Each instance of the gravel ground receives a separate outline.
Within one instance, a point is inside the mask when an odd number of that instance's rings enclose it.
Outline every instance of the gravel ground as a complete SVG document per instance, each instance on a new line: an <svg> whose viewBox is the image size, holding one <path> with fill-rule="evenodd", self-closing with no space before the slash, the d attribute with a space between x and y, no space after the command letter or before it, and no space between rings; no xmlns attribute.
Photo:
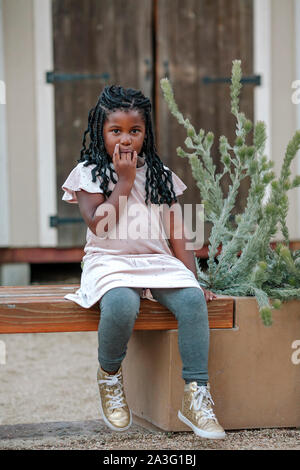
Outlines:
<svg viewBox="0 0 300 470"><path fill-rule="evenodd" d="M226 439L218 441L199 439L191 432L166 432L146 430L135 424L127 432L119 433L108 430L101 420L70 422L63 422L35 424L0 426L0 449L8 449L19 450L23 449L64 450L95 450L184 450L264 450L269 449L276 450L300 450L300 430L290 429L274 429L231 431L227 432Z"/></svg>
<svg viewBox="0 0 300 470"><path fill-rule="evenodd" d="M69 333L0 335L0 341L4 342L6 354L0 363L1 388L0 393L0 449L90 449L117 450L127 449L160 450L233 449L237 450L256 449L287 449L300 450L300 429L268 429L227 431L226 439L219 441L199 439L191 432L164 432L150 425L147 429L141 426L138 420L128 431L121 433L110 431L100 418L98 407L98 391L95 377L97 368L97 334L93 332Z"/></svg>

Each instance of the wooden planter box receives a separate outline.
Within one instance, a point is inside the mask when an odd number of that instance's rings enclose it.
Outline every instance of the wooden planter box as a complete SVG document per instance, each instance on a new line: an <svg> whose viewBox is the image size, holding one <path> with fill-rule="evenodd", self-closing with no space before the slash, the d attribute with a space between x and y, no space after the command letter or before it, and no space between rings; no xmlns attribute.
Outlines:
<svg viewBox="0 0 300 470"><path fill-rule="evenodd" d="M210 329L210 341L209 374L216 415L225 429L261 428L272 427L300 427L300 365L291 360L295 350L292 346L293 342L300 339L300 300L295 300L283 303L281 310L273 310L273 324L270 328L264 326L259 316L256 299L252 297L234 297L235 304L234 327L225 329ZM135 331L129 342L127 355L123 363L125 386L128 402L135 416L164 430L171 431L190 431L176 416L181 404L184 382L181 376L181 362L177 341L177 329L168 331Z"/></svg>

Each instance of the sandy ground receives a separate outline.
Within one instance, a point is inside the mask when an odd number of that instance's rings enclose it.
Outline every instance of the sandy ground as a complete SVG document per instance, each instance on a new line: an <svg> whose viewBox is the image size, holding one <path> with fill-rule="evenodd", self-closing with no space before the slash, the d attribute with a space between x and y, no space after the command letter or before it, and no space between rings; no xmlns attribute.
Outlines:
<svg viewBox="0 0 300 470"><path fill-rule="evenodd" d="M191 432L164 432L152 426L144 429L137 420L128 432L118 433L109 430L100 418L98 407L98 390L96 381L97 359L97 332L59 333L0 335L0 339L5 345L5 357L0 362L1 387L0 392L0 449L145 449L175 450L194 449L300 449L300 429L269 429L234 431L228 431L225 440L217 441L199 439Z"/></svg>

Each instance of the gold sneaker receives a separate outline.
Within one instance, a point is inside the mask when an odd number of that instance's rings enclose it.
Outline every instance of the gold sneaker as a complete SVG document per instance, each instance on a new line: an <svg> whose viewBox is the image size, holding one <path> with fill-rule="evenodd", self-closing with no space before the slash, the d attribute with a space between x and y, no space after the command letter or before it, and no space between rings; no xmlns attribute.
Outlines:
<svg viewBox="0 0 300 470"><path fill-rule="evenodd" d="M97 380L99 388L100 400L100 409L104 421L113 431L123 431L128 429L132 423L132 416L127 404L123 386L123 379L121 366L114 376L107 373L99 366L97 373Z"/></svg>
<svg viewBox="0 0 300 470"><path fill-rule="evenodd" d="M182 410L178 412L178 418L193 430L197 436L210 439L221 439L225 438L225 432L218 422L214 414L212 407L214 403L210 394L210 385L202 386L197 385L197 382L192 382L184 386L184 394L182 402Z"/></svg>

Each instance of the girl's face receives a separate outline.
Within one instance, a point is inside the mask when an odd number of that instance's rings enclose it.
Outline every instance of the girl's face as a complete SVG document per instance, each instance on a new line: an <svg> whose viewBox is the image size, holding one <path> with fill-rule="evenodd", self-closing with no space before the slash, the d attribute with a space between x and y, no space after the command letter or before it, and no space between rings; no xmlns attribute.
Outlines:
<svg viewBox="0 0 300 470"><path fill-rule="evenodd" d="M112 159L116 144L119 144L120 153L131 152L136 151L138 155L141 151L145 136L145 123L140 112L136 110L123 111L118 110L108 114L105 122L103 126L103 134L105 147L107 152Z"/></svg>

